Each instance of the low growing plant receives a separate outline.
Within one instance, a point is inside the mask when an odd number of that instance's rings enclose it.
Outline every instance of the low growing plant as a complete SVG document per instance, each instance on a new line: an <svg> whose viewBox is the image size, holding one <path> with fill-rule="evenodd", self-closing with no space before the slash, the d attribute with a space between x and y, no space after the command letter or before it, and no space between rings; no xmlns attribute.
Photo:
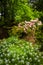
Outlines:
<svg viewBox="0 0 43 65"><path fill-rule="evenodd" d="M7 39L2 40L2 42L0 42L0 65L42 65L43 56L41 56L41 54L38 49L38 46L37 45L33 46L32 43L27 42L23 40L19 40L18 38L11 36L13 37L11 37Z"/></svg>

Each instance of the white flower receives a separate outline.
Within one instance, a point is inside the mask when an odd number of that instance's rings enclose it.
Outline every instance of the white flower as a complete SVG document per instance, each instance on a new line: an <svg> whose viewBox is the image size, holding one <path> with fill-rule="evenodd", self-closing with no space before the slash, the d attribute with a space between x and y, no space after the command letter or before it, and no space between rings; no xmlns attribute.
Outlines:
<svg viewBox="0 0 43 65"><path fill-rule="evenodd" d="M14 59L11 60L14 61Z"/></svg>
<svg viewBox="0 0 43 65"><path fill-rule="evenodd" d="M32 46L32 43L30 43L30 46Z"/></svg>
<svg viewBox="0 0 43 65"><path fill-rule="evenodd" d="M5 48L5 46L2 47Z"/></svg>
<svg viewBox="0 0 43 65"><path fill-rule="evenodd" d="M26 62L26 65L30 65L30 63L28 62Z"/></svg>
<svg viewBox="0 0 43 65"><path fill-rule="evenodd" d="M8 63L8 61L9 60L5 59L5 63Z"/></svg>
<svg viewBox="0 0 43 65"><path fill-rule="evenodd" d="M4 52L3 55L5 54Z"/></svg>
<svg viewBox="0 0 43 65"><path fill-rule="evenodd" d="M11 63L11 61L8 62Z"/></svg>
<svg viewBox="0 0 43 65"><path fill-rule="evenodd" d="M9 52L9 50L6 51Z"/></svg>
<svg viewBox="0 0 43 65"><path fill-rule="evenodd" d="M28 60L28 56L26 59Z"/></svg>
<svg viewBox="0 0 43 65"><path fill-rule="evenodd" d="M8 65L10 64L5 64Z"/></svg>
<svg viewBox="0 0 43 65"><path fill-rule="evenodd" d="M24 59L24 56L21 57Z"/></svg>
<svg viewBox="0 0 43 65"><path fill-rule="evenodd" d="M16 58L19 60L19 57Z"/></svg>
<svg viewBox="0 0 43 65"><path fill-rule="evenodd" d="M2 57L3 57L2 53L1 56Z"/></svg>
<svg viewBox="0 0 43 65"><path fill-rule="evenodd" d="M30 43L31 45L33 44L31 43Z"/></svg>
<svg viewBox="0 0 43 65"><path fill-rule="evenodd" d="M34 49L32 46L32 51Z"/></svg>
<svg viewBox="0 0 43 65"><path fill-rule="evenodd" d="M32 58L29 58L30 61L32 61Z"/></svg>
<svg viewBox="0 0 43 65"><path fill-rule="evenodd" d="M6 41L3 42L6 44Z"/></svg>
<svg viewBox="0 0 43 65"><path fill-rule="evenodd" d="M42 58L43 60L43 55Z"/></svg>
<svg viewBox="0 0 43 65"><path fill-rule="evenodd" d="M30 54L31 55L32 55L31 51Z"/></svg>
<svg viewBox="0 0 43 65"><path fill-rule="evenodd" d="M36 57L39 58L39 56Z"/></svg>
<svg viewBox="0 0 43 65"><path fill-rule="evenodd" d="M10 53L8 53L7 56L10 56Z"/></svg>
<svg viewBox="0 0 43 65"><path fill-rule="evenodd" d="M41 53L39 53L39 56L41 56Z"/></svg>
<svg viewBox="0 0 43 65"><path fill-rule="evenodd" d="M0 12L0 17L2 15Z"/></svg>
<svg viewBox="0 0 43 65"><path fill-rule="evenodd" d="M34 54L37 55L37 53Z"/></svg>
<svg viewBox="0 0 43 65"><path fill-rule="evenodd" d="M40 60L37 61L40 62Z"/></svg>
<svg viewBox="0 0 43 65"><path fill-rule="evenodd" d="M33 58L36 60L37 60L37 58Z"/></svg>
<svg viewBox="0 0 43 65"><path fill-rule="evenodd" d="M19 61L22 63L24 63L24 60Z"/></svg>
<svg viewBox="0 0 43 65"><path fill-rule="evenodd" d="M16 63L15 65L17 65Z"/></svg>

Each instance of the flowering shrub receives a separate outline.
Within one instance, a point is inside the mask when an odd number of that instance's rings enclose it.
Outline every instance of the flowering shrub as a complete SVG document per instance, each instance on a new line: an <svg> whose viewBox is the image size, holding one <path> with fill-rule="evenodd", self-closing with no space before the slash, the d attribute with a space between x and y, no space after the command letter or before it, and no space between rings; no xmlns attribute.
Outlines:
<svg viewBox="0 0 43 65"><path fill-rule="evenodd" d="M32 20L19 23L18 26L13 26L11 30L12 35L15 35L19 37L20 38L24 39L33 43L35 43L36 38L35 35L36 30L37 26L38 24L38 26L43 24L42 23L42 22L37 19L39 18L34 19L36 20Z"/></svg>
<svg viewBox="0 0 43 65"><path fill-rule="evenodd" d="M0 65L42 65L42 64L43 56L42 58L40 51L39 53L38 46L37 45L33 46L32 43L27 42L23 40L19 40L18 38L14 37L10 37L10 38L2 40L2 42L0 42Z"/></svg>

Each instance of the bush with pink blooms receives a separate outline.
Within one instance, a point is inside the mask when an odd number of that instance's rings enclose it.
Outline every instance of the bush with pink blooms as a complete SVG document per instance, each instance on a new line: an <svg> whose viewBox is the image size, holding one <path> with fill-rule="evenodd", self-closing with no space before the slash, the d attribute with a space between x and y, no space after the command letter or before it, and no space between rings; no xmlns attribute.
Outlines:
<svg viewBox="0 0 43 65"><path fill-rule="evenodd" d="M37 18L34 20L26 21L18 24L18 26L13 26L11 30L11 34L15 36L18 36L20 38L24 38L22 39L26 38L27 38L29 42L29 39L31 41L32 40L34 44L35 42L35 38L36 40L35 33L37 28L37 24L38 26L42 25L42 22L37 19L39 18ZM26 40L27 39L25 39L25 40Z"/></svg>

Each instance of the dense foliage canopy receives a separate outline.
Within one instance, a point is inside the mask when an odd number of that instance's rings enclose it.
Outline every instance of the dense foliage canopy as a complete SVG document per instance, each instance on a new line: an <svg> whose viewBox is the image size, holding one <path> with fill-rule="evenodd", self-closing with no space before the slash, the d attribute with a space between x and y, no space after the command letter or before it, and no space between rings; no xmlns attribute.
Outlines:
<svg viewBox="0 0 43 65"><path fill-rule="evenodd" d="M0 23L0 27L1 25L10 26L21 21L20 21L31 20L31 19L34 19L40 16L38 16L38 12L35 12L35 11L34 12L32 8L30 8L28 0L18 0L16 1L16 0L8 0L6 1L6 0L3 1L3 0L1 1L1 14L3 14L3 16L2 16L2 21L0 21L1 23ZM4 14L3 13L4 13ZM35 13L35 14L34 14Z"/></svg>

